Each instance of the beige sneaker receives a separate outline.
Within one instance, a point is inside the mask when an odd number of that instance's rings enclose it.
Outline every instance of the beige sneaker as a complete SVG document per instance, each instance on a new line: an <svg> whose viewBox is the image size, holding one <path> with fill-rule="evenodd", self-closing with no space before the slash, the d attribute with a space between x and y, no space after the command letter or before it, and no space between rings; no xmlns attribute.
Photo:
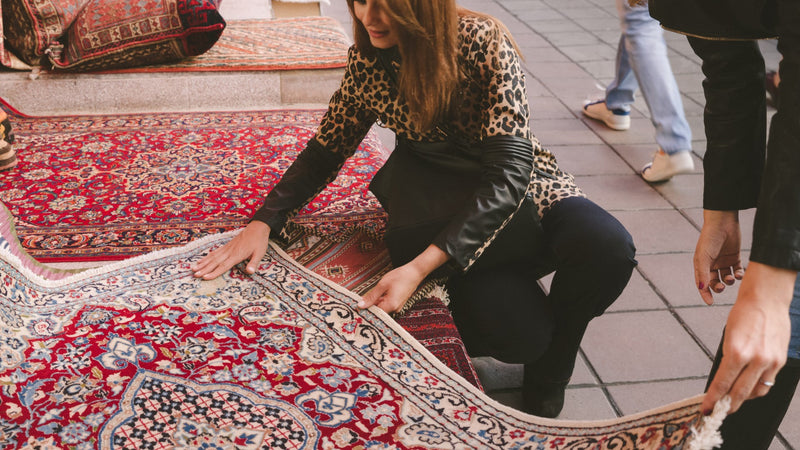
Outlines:
<svg viewBox="0 0 800 450"><path fill-rule="evenodd" d="M682 151L669 155L660 148L655 154L652 162L645 165L641 172L641 176L648 182L656 182L667 181L677 174L688 173L694 171L694 163L690 151Z"/></svg>
<svg viewBox="0 0 800 450"><path fill-rule="evenodd" d="M586 100L583 105L583 114L591 118L602 122L607 126L612 129L620 131L628 130L630 127L630 111L626 111L622 109L609 109L606 105L605 100Z"/></svg>

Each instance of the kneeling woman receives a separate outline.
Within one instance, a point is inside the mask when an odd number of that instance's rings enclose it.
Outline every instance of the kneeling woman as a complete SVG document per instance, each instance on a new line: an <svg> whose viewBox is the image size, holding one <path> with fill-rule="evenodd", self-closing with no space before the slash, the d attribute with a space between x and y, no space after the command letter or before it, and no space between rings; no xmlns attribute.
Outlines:
<svg viewBox="0 0 800 450"><path fill-rule="evenodd" d="M541 147L529 129L529 113L525 81L516 47L503 25L491 17L456 7L454 0L347 0L354 24L355 45L350 49L345 74L314 137L270 193L249 224L227 244L204 257L193 268L196 277L214 278L247 259L247 272L253 273L267 250L269 232L279 229L328 184L377 120L396 133L399 144L370 186L388 213L386 240L394 267L358 304L363 308L375 305L388 312L397 312L426 277L447 274L453 316L471 356L491 356L506 362L525 364L523 399L526 412L547 417L557 417L563 405L564 391L573 370L580 342L590 320L603 313L624 289L635 265L633 240L623 226L608 213L584 197L569 174L560 171L552 154ZM536 279L555 270L549 296L541 290Z"/></svg>

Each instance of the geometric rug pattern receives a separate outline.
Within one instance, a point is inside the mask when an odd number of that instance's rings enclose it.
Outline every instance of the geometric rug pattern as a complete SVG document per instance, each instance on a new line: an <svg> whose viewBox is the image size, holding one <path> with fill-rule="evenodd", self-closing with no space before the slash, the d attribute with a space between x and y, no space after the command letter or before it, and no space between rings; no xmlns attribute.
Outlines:
<svg viewBox="0 0 800 450"><path fill-rule="evenodd" d="M322 69L344 67L350 42L340 23L333 18L318 16L266 19L249 19L229 20L224 31L213 47L201 55L168 64L162 64L107 71L115 73L126 72L163 72L208 71L287 70Z"/></svg>
<svg viewBox="0 0 800 450"><path fill-rule="evenodd" d="M0 406L0 440L3 448L126 448L259 448L443 449L447 448L548 449L684 449L698 416L701 396L631 416L596 422L573 422L536 418L499 404L439 361L380 309L357 310L358 296L304 268L273 244L254 276L245 276L236 269L210 282L192 277L191 264L233 236L229 233L204 237L185 246L154 252L58 279L49 279L31 272L10 250L7 240L0 240Z"/></svg>
<svg viewBox="0 0 800 450"><path fill-rule="evenodd" d="M282 240L278 243L285 252L299 264L318 275L361 296L375 286L382 276L392 269L387 250L382 240L367 235L361 231L355 231L348 238L338 241L301 232L295 233L286 241ZM480 382L444 298L439 297L444 293L435 289L423 294L406 312L394 316L395 321L441 361L473 385L480 387Z"/></svg>
<svg viewBox="0 0 800 450"><path fill-rule="evenodd" d="M42 262L92 261L120 259L185 243L206 235L242 227L317 129L323 110L278 110L234 112L172 113L41 117L24 116L6 104L17 139L15 145L20 164L0 177L0 199L12 213L20 240L28 253ZM371 132L340 172L339 177L297 215L289 226L337 239L358 228L373 236L381 235L386 215L368 188L369 180L383 162L380 143Z"/></svg>

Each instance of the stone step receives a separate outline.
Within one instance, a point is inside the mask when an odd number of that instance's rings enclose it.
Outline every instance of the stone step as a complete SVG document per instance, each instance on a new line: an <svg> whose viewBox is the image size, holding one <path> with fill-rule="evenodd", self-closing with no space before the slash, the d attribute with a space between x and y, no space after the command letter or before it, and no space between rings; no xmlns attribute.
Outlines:
<svg viewBox="0 0 800 450"><path fill-rule="evenodd" d="M116 74L66 73L43 73L31 80L31 72L0 72L0 95L10 104L23 113L31 115L48 115L188 111L217 111L265 109L295 105L325 105L341 80L343 69L227 72L120 73Z"/></svg>

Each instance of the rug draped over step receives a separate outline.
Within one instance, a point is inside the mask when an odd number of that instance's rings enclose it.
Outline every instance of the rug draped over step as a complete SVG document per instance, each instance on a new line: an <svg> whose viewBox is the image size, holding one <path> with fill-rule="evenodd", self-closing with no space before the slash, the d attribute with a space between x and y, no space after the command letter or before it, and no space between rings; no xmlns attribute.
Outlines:
<svg viewBox="0 0 800 450"><path fill-rule="evenodd" d="M310 16L301 17L270 19L241 19L228 21L224 32L214 46L203 54L167 64L149 65L109 71L107 73L156 72L229 71L276 70L300 70L342 68L346 63L348 49L352 43L338 21L328 17Z"/></svg>
<svg viewBox="0 0 800 450"><path fill-rule="evenodd" d="M471 448L524 449L682 449L698 416L699 397L631 416L599 422L570 422L535 418L498 404L438 361L380 309L356 310L357 296L305 269L274 245L254 276L243 276L235 270L213 281L201 281L191 276L190 264L231 237L231 233L207 236L182 247L159 251L60 278L32 272L12 250L12 242L0 238L0 420L0 448L123 449L160 448L424 449Z"/></svg>
<svg viewBox="0 0 800 450"><path fill-rule="evenodd" d="M0 177L0 200L12 211L21 243L32 256L44 262L61 262L119 259L185 243L202 236L230 230L244 225L314 133L324 110L273 110L269 111L38 117L25 116L2 103L10 115L17 139L15 144L19 166ZM376 237L382 233L385 214L368 189L368 182L384 159L377 136L370 134L333 182L295 218L292 225L337 240L356 228Z"/></svg>

